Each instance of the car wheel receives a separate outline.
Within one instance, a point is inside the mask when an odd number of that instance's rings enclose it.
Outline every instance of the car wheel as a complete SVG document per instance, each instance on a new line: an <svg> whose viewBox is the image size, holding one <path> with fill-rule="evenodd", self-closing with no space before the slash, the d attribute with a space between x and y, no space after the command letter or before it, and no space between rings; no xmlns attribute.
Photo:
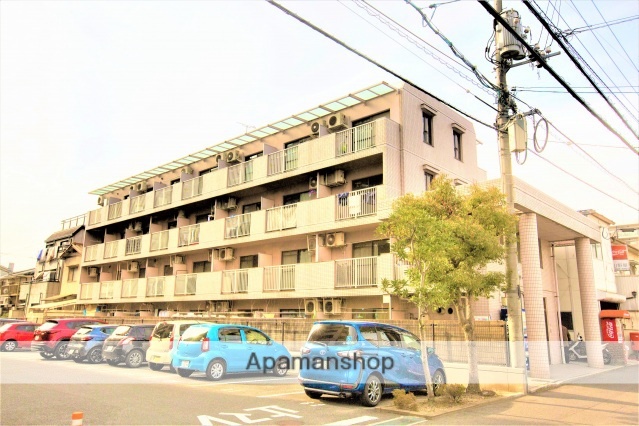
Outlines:
<svg viewBox="0 0 639 426"><path fill-rule="evenodd" d="M69 359L70 355L67 352L68 341L64 341L59 343L54 351L54 354L56 358L60 360L64 360Z"/></svg>
<svg viewBox="0 0 639 426"><path fill-rule="evenodd" d="M608 352L603 352L603 361L605 365L607 365L611 363L612 359L612 357L610 353Z"/></svg>
<svg viewBox="0 0 639 426"><path fill-rule="evenodd" d="M206 375L209 380L215 381L220 380L224 376L226 367L224 361L220 359L214 359L208 364L206 371Z"/></svg>
<svg viewBox="0 0 639 426"><path fill-rule="evenodd" d="M286 375L288 371L288 360L285 358L278 358L276 362L273 370L273 374L278 377L282 377Z"/></svg>
<svg viewBox="0 0 639 426"><path fill-rule="evenodd" d="M148 364L150 369L154 371L158 371L162 369L164 365L150 362Z"/></svg>
<svg viewBox="0 0 639 426"><path fill-rule="evenodd" d="M42 351L40 351L40 356L44 358L45 359L50 359L54 357L54 354L50 352Z"/></svg>
<svg viewBox="0 0 639 426"><path fill-rule="evenodd" d="M102 351L100 347L96 347L92 349L91 349L87 355L86 358L90 364L96 364L102 362L103 358L102 357Z"/></svg>
<svg viewBox="0 0 639 426"><path fill-rule="evenodd" d="M322 395L321 393L307 390L305 390L306 395L310 398L313 399L320 399Z"/></svg>
<svg viewBox="0 0 639 426"><path fill-rule="evenodd" d="M180 377L184 377L186 378L190 376L193 372L193 370L184 369L180 368L177 368L177 372Z"/></svg>
<svg viewBox="0 0 639 426"><path fill-rule="evenodd" d="M1 349L4 351L10 352L14 351L17 347L17 342L12 340L9 340L4 342Z"/></svg>
<svg viewBox="0 0 639 426"><path fill-rule="evenodd" d="M368 407L373 407L377 405L380 401L382 396L383 391L383 387L379 377L375 375L371 375L367 380L365 385L364 390L360 397L361 404Z"/></svg>
<svg viewBox="0 0 639 426"><path fill-rule="evenodd" d="M119 363L118 360L106 360L107 364L111 366L115 366Z"/></svg>
<svg viewBox="0 0 639 426"><path fill-rule="evenodd" d="M432 379L433 389L435 395L438 395L438 390L446 383L444 374L441 370L437 370L433 375L431 378Z"/></svg>
<svg viewBox="0 0 639 426"><path fill-rule="evenodd" d="M126 357L125 362L128 368L138 368L143 363L144 359L144 354L139 350L133 350L129 352L129 353Z"/></svg>

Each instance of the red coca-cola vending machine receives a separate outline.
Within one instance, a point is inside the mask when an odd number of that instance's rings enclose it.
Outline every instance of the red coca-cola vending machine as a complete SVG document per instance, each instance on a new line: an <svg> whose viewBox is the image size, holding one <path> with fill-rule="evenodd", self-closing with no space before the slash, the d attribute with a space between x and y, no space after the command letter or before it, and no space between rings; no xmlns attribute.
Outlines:
<svg viewBox="0 0 639 426"><path fill-rule="evenodd" d="M608 348L614 361L623 361L624 364L627 363L628 355L624 342L624 333L622 320L631 318L629 312L624 310L602 310L599 315L602 338L602 342L608 343Z"/></svg>

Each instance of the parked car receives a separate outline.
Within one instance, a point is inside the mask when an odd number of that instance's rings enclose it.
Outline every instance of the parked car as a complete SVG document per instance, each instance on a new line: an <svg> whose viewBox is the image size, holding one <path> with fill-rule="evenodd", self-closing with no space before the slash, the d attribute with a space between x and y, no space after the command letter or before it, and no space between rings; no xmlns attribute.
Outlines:
<svg viewBox="0 0 639 426"><path fill-rule="evenodd" d="M34 336L34 332L38 324L30 322L8 322L0 327L0 350L9 352L19 348L30 348Z"/></svg>
<svg viewBox="0 0 639 426"><path fill-rule="evenodd" d="M70 358L79 363L86 359L90 363L94 364L102 362L102 346L107 337L112 334L118 325L110 325L102 324L100 325L87 325L83 326L72 336L70 341L67 346L67 352Z"/></svg>
<svg viewBox="0 0 639 426"><path fill-rule="evenodd" d="M23 319L2 318L1 318L0 319L0 326L8 323L25 322L25 320Z"/></svg>
<svg viewBox="0 0 639 426"><path fill-rule="evenodd" d="M56 319L48 320L36 329L34 333L34 339L31 346L31 351L38 351L43 358L49 359L55 356L58 359L68 359L68 355L66 349L71 336L81 327L85 325L98 324L103 324L102 321L86 318L65 318L63 319Z"/></svg>
<svg viewBox="0 0 639 426"><path fill-rule="evenodd" d="M189 327L182 335L172 362L173 367L177 369L178 374L183 377L188 377L195 371L204 372L209 380L219 380L228 373L271 372L277 376L284 376L288 371L291 359L289 351L282 345L274 341L260 330L252 327L224 324L197 324Z"/></svg>
<svg viewBox="0 0 639 426"><path fill-rule="evenodd" d="M426 388L426 383L422 359L421 342L417 336L407 330L391 325L373 322L345 321L318 321L313 326L309 334L307 341L301 349L299 380L309 398L318 399L324 394L346 397L354 396L359 397L362 404L366 406L376 406L384 393L391 393L393 389L420 390ZM447 382L443 364L432 348L428 348L428 364L432 380L435 386L439 386Z"/></svg>
<svg viewBox="0 0 639 426"><path fill-rule="evenodd" d="M184 332L192 325L202 323L202 321L192 320L173 320L171 321L163 321L156 324L152 334L150 345L146 353L146 359L150 369L156 371L161 370L164 366L168 366L172 370L174 370L171 364L173 356L177 350L177 343Z"/></svg>
<svg viewBox="0 0 639 426"><path fill-rule="evenodd" d="M113 332L104 342L102 350L102 356L108 364L114 366L122 362L124 362L128 368L135 368L140 367L145 360L146 352L149 346L149 342L154 328L154 324L138 324L134 325L119 325Z"/></svg>

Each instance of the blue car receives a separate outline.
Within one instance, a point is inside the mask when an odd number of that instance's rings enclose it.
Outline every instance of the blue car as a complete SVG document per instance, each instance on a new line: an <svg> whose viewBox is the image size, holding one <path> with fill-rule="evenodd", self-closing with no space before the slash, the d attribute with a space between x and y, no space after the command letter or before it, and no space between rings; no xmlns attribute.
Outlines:
<svg viewBox="0 0 639 426"><path fill-rule="evenodd" d="M219 380L229 373L271 373L277 376L283 376L287 374L291 359L289 351L282 345L274 341L260 330L252 327L227 324L208 324L204 323L190 326L183 334L177 346L177 350L172 361L172 365L181 377L188 377L195 371L204 372L209 380Z"/></svg>
<svg viewBox="0 0 639 426"><path fill-rule="evenodd" d="M85 325L79 328L77 332L71 337L66 349L67 355L75 361L79 363L86 359L89 363L94 364L99 363L103 361L102 352L102 347L104 342L113 332L117 327L117 325L100 324L102 325Z"/></svg>
<svg viewBox="0 0 639 426"><path fill-rule="evenodd" d="M392 392L393 389L422 390L427 387L422 360L421 342L419 338L407 330L384 323L351 321L319 321L314 324L301 351L299 380L307 396L314 399L320 398L324 394L346 397L357 396L363 405L372 407L378 404L383 394ZM428 348L428 363L433 385L438 386L447 383L443 364L432 348Z"/></svg>

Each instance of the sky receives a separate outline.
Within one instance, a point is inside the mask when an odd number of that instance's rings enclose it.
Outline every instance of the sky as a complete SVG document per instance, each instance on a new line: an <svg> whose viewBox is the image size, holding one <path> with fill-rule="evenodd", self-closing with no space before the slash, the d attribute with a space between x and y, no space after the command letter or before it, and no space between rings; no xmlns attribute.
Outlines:
<svg viewBox="0 0 639 426"><path fill-rule="evenodd" d="M403 82L263 1L117 1L0 1L0 265L15 264L15 271L32 268L46 238L61 228L61 221L97 208L97 197L89 192L258 128L383 81L399 88ZM564 91L546 70L523 64L508 71L508 84L516 90L520 111L537 108L552 125L545 148L540 154L529 153L521 166L513 156L513 174L575 210L593 209L619 224L639 223L639 157ZM402 77L487 124L495 123L495 95L455 60L449 46L425 24L417 10L402 1L325 1L281 2L281 4ZM569 41L608 87L620 87L613 100L636 133L639 122L639 19L574 34ZM492 65L484 57L492 32L492 17L475 1L414 2L433 24L490 82L496 77ZM639 16L639 1L573 1L538 2L561 31ZM477 160L490 179L500 177L496 131L474 121L479 143ZM560 50L521 2L504 2L504 7L517 9L532 41L555 52ZM596 94L580 93L583 99L634 147L638 139ZM589 85L563 52L548 63L571 87L583 88ZM528 122L532 145L533 121ZM543 122L537 134L546 135Z"/></svg>

